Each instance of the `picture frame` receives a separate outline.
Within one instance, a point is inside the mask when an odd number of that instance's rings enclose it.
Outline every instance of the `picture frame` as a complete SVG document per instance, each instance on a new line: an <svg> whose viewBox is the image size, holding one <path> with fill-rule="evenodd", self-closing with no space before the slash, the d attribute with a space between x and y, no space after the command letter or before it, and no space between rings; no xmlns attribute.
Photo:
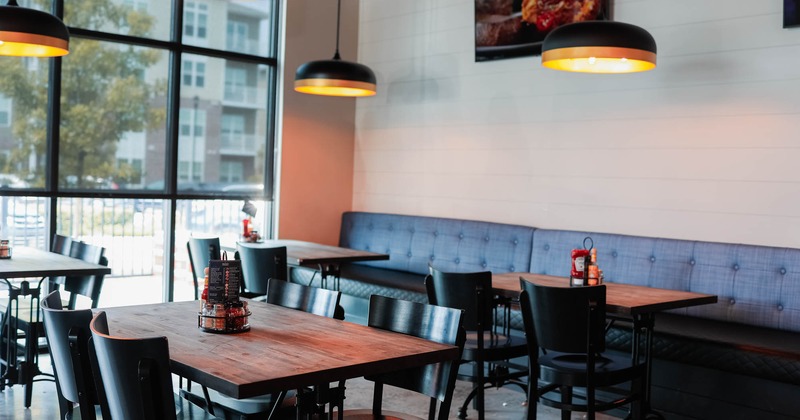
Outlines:
<svg viewBox="0 0 800 420"><path fill-rule="evenodd" d="M800 0L784 0L783 11L783 28L789 28L796 27L800 26Z"/></svg>
<svg viewBox="0 0 800 420"><path fill-rule="evenodd" d="M548 4L549 0L475 0L475 61L479 62L527 56L541 55L542 43L547 34L558 26L577 20L611 20L611 0L580 0L576 2L559 2L562 4L577 5L581 8L564 9L553 12L540 12L543 6Z"/></svg>

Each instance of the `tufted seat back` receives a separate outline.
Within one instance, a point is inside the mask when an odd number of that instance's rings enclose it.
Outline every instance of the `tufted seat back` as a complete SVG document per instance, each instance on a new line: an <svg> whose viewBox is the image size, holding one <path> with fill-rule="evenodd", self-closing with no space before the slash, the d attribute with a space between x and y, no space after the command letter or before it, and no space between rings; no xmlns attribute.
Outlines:
<svg viewBox="0 0 800 420"><path fill-rule="evenodd" d="M607 281L634 284L662 288L713 294L718 295L718 303L672 311L676 313L712 319L800 332L800 249L703 242L573 231L537 229L534 233L531 260L531 273L568 276L570 268L570 253L572 249L583 248L584 237L591 236L597 249L598 264Z"/></svg>
<svg viewBox="0 0 800 420"><path fill-rule="evenodd" d="M426 275L429 263L441 271L452 272L490 271L498 272L526 271L530 265L532 235L534 231L532 227L486 222L429 217L360 212L347 212L343 214L339 244L344 247L390 254L390 260L359 263L365 265Z"/></svg>

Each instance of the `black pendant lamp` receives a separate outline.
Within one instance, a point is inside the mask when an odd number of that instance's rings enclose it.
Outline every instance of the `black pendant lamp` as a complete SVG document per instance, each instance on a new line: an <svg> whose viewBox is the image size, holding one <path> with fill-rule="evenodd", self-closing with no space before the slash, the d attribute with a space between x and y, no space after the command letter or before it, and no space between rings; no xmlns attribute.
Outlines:
<svg viewBox="0 0 800 420"><path fill-rule="evenodd" d="M634 25L612 21L586 21L563 25L550 32L543 41L542 54L542 65L549 68L565 71L592 73L626 73L646 71L656 68L656 43L653 37L644 29Z"/></svg>
<svg viewBox="0 0 800 420"><path fill-rule="evenodd" d="M320 60L308 62L297 67L294 86L296 91L309 94L332 96L343 96L348 97L371 96L376 95L376 76L369 67L358 63L341 60L339 52L339 34L341 7L341 0L338 1L337 21L336 50L332 60Z"/></svg>
<svg viewBox="0 0 800 420"><path fill-rule="evenodd" d="M67 28L63 22L52 14L33 9L18 6L17 0L9 0L6 6L0 6L0 55L9 56L50 57L68 55L69 34Z"/></svg>

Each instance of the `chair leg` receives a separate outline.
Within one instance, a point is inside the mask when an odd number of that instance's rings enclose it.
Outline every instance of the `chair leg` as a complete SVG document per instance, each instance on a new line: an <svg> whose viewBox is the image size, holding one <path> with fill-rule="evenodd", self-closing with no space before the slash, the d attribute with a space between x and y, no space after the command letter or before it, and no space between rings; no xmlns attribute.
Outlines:
<svg viewBox="0 0 800 420"><path fill-rule="evenodd" d="M213 402L211 401L209 393L207 387L203 384L202 389L203 393L206 404L206 406L207 412L213 416L214 414Z"/></svg>
<svg viewBox="0 0 800 420"><path fill-rule="evenodd" d="M465 399L458 411L458 419L467 419L467 412L470 402L473 402L473 400L476 396L478 389L480 385L474 387Z"/></svg>
<svg viewBox="0 0 800 420"><path fill-rule="evenodd" d="M38 333L37 329L35 325L30 325L32 326L26 330L25 360L23 363L23 371L21 376L24 378L25 398L25 408L29 408L32 402L33 378L37 369Z"/></svg>
<svg viewBox="0 0 800 420"><path fill-rule="evenodd" d="M484 408L484 385L485 381L484 372L484 363L482 360L477 363L478 365L478 390L476 398L478 415L478 420L484 420L485 415Z"/></svg>
<svg viewBox="0 0 800 420"><path fill-rule="evenodd" d="M561 395L561 402L565 404L571 403L572 399L572 388L565 386L560 387ZM561 411L561 416L562 420L570 420L571 416L571 411L564 408Z"/></svg>
<svg viewBox="0 0 800 420"><path fill-rule="evenodd" d="M526 392L527 396L527 420L537 420L538 396L538 366L529 366L528 384Z"/></svg>

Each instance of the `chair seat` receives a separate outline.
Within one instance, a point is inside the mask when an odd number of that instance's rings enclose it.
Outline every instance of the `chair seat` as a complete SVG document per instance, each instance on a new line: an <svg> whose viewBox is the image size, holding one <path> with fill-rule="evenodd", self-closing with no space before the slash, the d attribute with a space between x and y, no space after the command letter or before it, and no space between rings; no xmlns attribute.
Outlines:
<svg viewBox="0 0 800 420"><path fill-rule="evenodd" d="M493 360L503 360L518 357L522 357L527 355L527 345L524 337L512 335L494 334L492 338L488 332L484 332L484 339L483 359L488 361ZM467 333L467 338L463 352L462 359L467 360L477 360L478 338L477 332L472 331Z"/></svg>
<svg viewBox="0 0 800 420"><path fill-rule="evenodd" d="M174 394L176 414L177 420L192 420L213 419L217 419L220 417L216 417L208 413L202 408L179 396L180 395Z"/></svg>
<svg viewBox="0 0 800 420"><path fill-rule="evenodd" d="M556 382L571 386L586 387L586 358L584 354L557 353L552 351L539 357L540 371L540 379L549 382ZM595 386L605 386L622 382L644 368L644 364L632 365L630 355L618 355L605 353L597 357L595 364Z"/></svg>
<svg viewBox="0 0 800 420"><path fill-rule="evenodd" d="M345 410L343 413L343 418L349 420L368 420L377 419L379 418L374 416L371 409L361 409L357 410ZM382 410L381 412L382 416L378 419L384 420L426 420L424 418L404 413Z"/></svg>
<svg viewBox="0 0 800 420"><path fill-rule="evenodd" d="M214 406L215 413L219 414L216 409L220 408L224 411L232 411L238 414L243 415L268 414L274 401L272 395L266 395L250 398L237 399L218 392L212 389L208 389L209 396ZM202 394L201 387L193 387L191 391L182 390L181 395L195 404L200 405L205 405L205 399ZM281 410L286 409L293 408L295 404L294 391L290 391L284 399L281 405Z"/></svg>

